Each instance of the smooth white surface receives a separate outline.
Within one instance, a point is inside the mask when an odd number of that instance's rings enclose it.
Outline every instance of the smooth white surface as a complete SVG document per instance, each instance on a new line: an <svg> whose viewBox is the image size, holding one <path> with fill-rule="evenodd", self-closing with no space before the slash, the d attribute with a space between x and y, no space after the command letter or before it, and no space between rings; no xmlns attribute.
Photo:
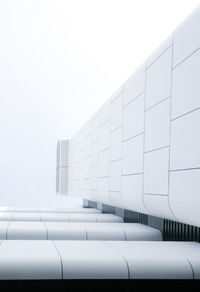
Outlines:
<svg viewBox="0 0 200 292"><path fill-rule="evenodd" d="M200 99L199 101L200 89L199 79L200 71L200 50L192 55L176 68L173 71L173 75L172 98L172 119L180 116L187 113L200 107Z"/></svg>
<svg viewBox="0 0 200 292"><path fill-rule="evenodd" d="M33 1L19 1L12 0L0 2L0 36L2 45L0 49L1 103L0 131L1 135L0 155L1 165L1 190L2 194L0 204L12 206L18 205L31 206L45 206L49 205L58 207L69 204L72 199L55 197L55 146L58 138L64 136L71 137L77 130L101 105L145 59L174 29L200 1L196 0L181 0L165 1L155 0L125 1L103 0L97 5L94 1L87 0L65 1ZM187 46L191 42L184 41ZM189 37L194 37L190 32Z"/></svg>
<svg viewBox="0 0 200 292"><path fill-rule="evenodd" d="M122 127L120 127L112 132L110 136L110 159L111 161L119 159L123 158L122 157Z"/></svg>
<svg viewBox="0 0 200 292"><path fill-rule="evenodd" d="M101 151L107 149L110 145L110 138L109 140L110 136L109 137L110 133L110 121L106 121L106 122L99 126L99 151Z"/></svg>
<svg viewBox="0 0 200 292"><path fill-rule="evenodd" d="M187 246L185 249L182 243L173 244L173 242L125 242L124 244L116 242L108 242L107 244L113 248L117 252L118 252L125 257L128 263L130 274L130 279L193 279L193 272L190 264L187 259ZM196 243L188 243L189 247L192 249L196 247ZM179 246L183 248L179 249Z"/></svg>
<svg viewBox="0 0 200 292"><path fill-rule="evenodd" d="M173 40L173 35L174 33L170 35L165 39L165 41L161 43L161 44L148 58L146 62L146 67L148 67L158 59L172 44Z"/></svg>
<svg viewBox="0 0 200 292"><path fill-rule="evenodd" d="M29 240L21 241L23 240L17 241L13 240L11 241L7 240L2 242L0 246L0 279L8 280L39 279L62 279L61 263L59 255L52 241L33 241Z"/></svg>
<svg viewBox="0 0 200 292"><path fill-rule="evenodd" d="M199 243L191 242L143 241L131 241L127 242L123 241L50 241L52 240L44 241L38 240L34 241L12 240L8 240L0 242L0 278L5 280L8 279L16 280L25 279L61 279L63 274L64 279L112 279L117 278L122 279L130 277L132 279L199 279L200 275L199 271L200 267L200 247ZM63 273L60 268L63 267Z"/></svg>
<svg viewBox="0 0 200 292"><path fill-rule="evenodd" d="M84 225L82 225L78 223L72 222L68 223L64 222L46 222L45 224L48 231L48 240L86 240L87 238L87 234Z"/></svg>
<svg viewBox="0 0 200 292"><path fill-rule="evenodd" d="M194 11L193 13L188 16L186 20L178 26L175 32L174 39L174 51L173 66L175 66L178 64L200 47L200 41L199 37L200 33L200 6L198 6Z"/></svg>
<svg viewBox="0 0 200 292"><path fill-rule="evenodd" d="M174 34L170 33L168 38L161 45L146 61L142 63L141 67L127 79L95 115L98 127L96 131L102 131L96 140L98 152L98 181L93 186L76 173L87 171L88 165L84 164L82 158L72 158L70 187L75 195L87 198L92 201L101 202L114 206L125 208L138 212L142 212L168 219L176 219L180 216L175 209L170 208L169 201L169 171L191 168L199 168L199 140L198 130L199 120L199 98L198 66L200 58L199 50L186 57L177 67L172 67L173 50L182 50L183 54L193 46L192 41L199 39L198 28L191 28L198 25L199 6L191 18L177 28L175 35L175 44L173 40ZM87 131L88 125L93 123L93 116L71 140L72 150L80 154L87 151L86 137L80 133ZM192 214L188 209L189 204L185 204L186 200L179 197L179 193L172 190L174 198L178 200L185 214ZM199 186L195 184L188 192L188 202L200 191ZM200 226L196 216L188 215L188 224L192 221L194 225ZM123 177L134 174L141 175L140 179ZM112 122L112 129L120 125L116 132L105 126ZM182 26L184 32L178 41L178 34ZM121 113L122 99L123 101L123 119L121 125ZM122 159L122 170L120 179L120 163L118 159ZM141 176L144 178L142 190L144 197L141 193ZM192 29L195 35L189 38L188 32L192 33ZM108 148L104 151L100 151L103 145ZM83 148L81 153L78 143ZM195 199L197 206L200 200ZM170 13L170 19L173 12L174 8ZM146 204L147 210L142 206Z"/></svg>
<svg viewBox="0 0 200 292"><path fill-rule="evenodd" d="M114 161L110 163L110 191L120 191L121 189L121 177L122 179L121 172L122 168L121 167L122 161L120 160L116 161Z"/></svg>
<svg viewBox="0 0 200 292"><path fill-rule="evenodd" d="M50 221L55 222L57 221L60 222L58 221L63 222L67 222L68 220L68 214L64 213L41 213L40 216L41 219L39 220L47 222ZM69 214L71 214L70 212Z"/></svg>
<svg viewBox="0 0 200 292"><path fill-rule="evenodd" d="M91 146L91 166L97 166L98 164L98 145L97 141L96 141L92 143Z"/></svg>
<svg viewBox="0 0 200 292"><path fill-rule="evenodd" d="M7 231L9 223L9 221L0 221L0 240L6 239L7 237Z"/></svg>
<svg viewBox="0 0 200 292"><path fill-rule="evenodd" d="M169 140L170 130L170 98L168 98L168 99L162 102L158 105L149 110L145 113L145 151L148 151L156 149L163 147L168 146L170 142Z"/></svg>
<svg viewBox="0 0 200 292"><path fill-rule="evenodd" d="M1 220L6 221L7 220L8 221L13 219L13 217L14 213L12 212L13 213L9 212L0 212L0 222Z"/></svg>
<svg viewBox="0 0 200 292"><path fill-rule="evenodd" d="M122 240L122 241L126 240L126 236L122 226L121 227L121 223L114 223L116 224L110 223L97 223L99 224L91 223L81 223L82 226L86 229L87 235L87 239L90 240Z"/></svg>
<svg viewBox="0 0 200 292"><path fill-rule="evenodd" d="M171 208L176 215L179 221L186 223L199 226L200 218L200 213L198 209L199 204L200 200L199 192L200 184L200 168L195 170L175 171L170 173L170 181L169 200Z"/></svg>
<svg viewBox="0 0 200 292"><path fill-rule="evenodd" d="M91 167L91 171L90 182L90 186L91 190L98 190L98 166L93 166L95 167Z"/></svg>
<svg viewBox="0 0 200 292"><path fill-rule="evenodd" d="M155 194L160 194L167 195L168 193L168 181L169 161L169 147L145 153L144 158L144 193Z"/></svg>
<svg viewBox="0 0 200 292"><path fill-rule="evenodd" d="M123 222L123 219L121 217L111 214L70 214L68 215L69 221L74 222Z"/></svg>
<svg viewBox="0 0 200 292"><path fill-rule="evenodd" d="M142 240L153 241L158 240L158 241L162 240L162 235L160 231L161 230L156 229L146 225L144 225L137 223L121 223L120 225L126 235L126 241L144 241Z"/></svg>
<svg viewBox="0 0 200 292"><path fill-rule="evenodd" d="M47 230L44 223L42 222L30 222L26 221L28 222L10 222L10 223L7 230L7 239L10 240L15 240L19 239L24 240L35 240L33 239L42 240L47 239Z"/></svg>
<svg viewBox="0 0 200 292"><path fill-rule="evenodd" d="M122 125L122 121L123 107L123 95L119 95L111 104L111 112L110 116L111 116L110 126L110 130L112 131L116 129Z"/></svg>
<svg viewBox="0 0 200 292"><path fill-rule="evenodd" d="M106 101L101 107L98 113L98 126L102 125L103 124L107 121L109 120L110 116L110 102Z"/></svg>
<svg viewBox="0 0 200 292"><path fill-rule="evenodd" d="M112 223L117 222L123 222L123 219L121 217L111 214L97 214L96 217L97 220L95 221L100 222L114 222Z"/></svg>
<svg viewBox="0 0 200 292"><path fill-rule="evenodd" d="M145 65L143 64L133 73L125 83L124 86L124 105L126 105L132 100L135 98L145 90Z"/></svg>
<svg viewBox="0 0 200 292"><path fill-rule="evenodd" d="M143 202L142 192L143 192L142 188L143 184L143 174L138 174L140 175L134 175L122 176L122 194L124 202L124 207L127 209L133 210L133 211L137 210L142 213L146 213L146 209Z"/></svg>
<svg viewBox="0 0 200 292"><path fill-rule="evenodd" d="M124 142L123 143L122 148L123 146L122 171L123 175L128 174L142 173L143 171L143 153L144 135L142 134L135 137Z"/></svg>
<svg viewBox="0 0 200 292"><path fill-rule="evenodd" d="M109 204L110 202L109 194L110 186L110 178L99 178L98 184L99 182L99 187L97 193L98 194L96 198L97 202L98 201L100 197L100 200L106 204ZM93 198L93 197L94 196L90 197Z"/></svg>
<svg viewBox="0 0 200 292"><path fill-rule="evenodd" d="M99 170L99 177L104 177L109 176L109 149L107 150L105 150L99 153L99 164L98 162Z"/></svg>
<svg viewBox="0 0 200 292"><path fill-rule="evenodd" d="M155 216L166 218L168 218L172 220L176 220L177 222L177 217L172 213L172 209L170 207L169 200L169 196L158 195L154 195L146 194L148 195L143 195L144 203L146 207L148 215L149 214Z"/></svg>
<svg viewBox="0 0 200 292"><path fill-rule="evenodd" d="M142 94L132 101L124 108L123 125L123 141L127 139L135 136L142 133L144 130L144 99L145 95L143 94Z"/></svg>
<svg viewBox="0 0 200 292"><path fill-rule="evenodd" d="M124 208L124 201L122 196L121 191L110 191L109 194L110 201L112 206L123 208Z"/></svg>
<svg viewBox="0 0 200 292"><path fill-rule="evenodd" d="M39 213L30 213L32 212L24 213L23 213L18 212L14 213L12 220L17 221L41 221L41 218Z"/></svg>
<svg viewBox="0 0 200 292"><path fill-rule="evenodd" d="M106 279L114 279L118 278L127 279L128 277L128 270L126 262L122 256L116 252L111 248L102 242L88 241L87 242L81 241L81 245L79 242L75 241L68 242L64 241L55 241L55 244L60 254L62 259L63 269L63 279L97 279L101 278Z"/></svg>
<svg viewBox="0 0 200 292"><path fill-rule="evenodd" d="M176 169L180 169L195 168L200 167L200 139L199 134L200 114L200 110L198 110L177 119L172 122L171 129L171 141L170 154L171 158L170 161L170 169L174 170Z"/></svg>
<svg viewBox="0 0 200 292"><path fill-rule="evenodd" d="M165 51L151 66L147 68L146 75L146 109L150 108L151 107L170 95L171 95L171 79L172 57L172 47L171 47Z"/></svg>

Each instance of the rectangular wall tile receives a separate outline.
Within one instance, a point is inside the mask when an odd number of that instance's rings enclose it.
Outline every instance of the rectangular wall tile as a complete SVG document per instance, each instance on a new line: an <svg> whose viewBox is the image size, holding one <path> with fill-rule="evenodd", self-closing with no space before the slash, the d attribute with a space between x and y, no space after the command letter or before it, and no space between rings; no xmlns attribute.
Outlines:
<svg viewBox="0 0 200 292"><path fill-rule="evenodd" d="M123 161L120 160L116 161L110 162L110 191L121 191L121 168L122 170L121 166L122 162Z"/></svg>
<svg viewBox="0 0 200 292"><path fill-rule="evenodd" d="M199 130L200 120L200 109L179 118L173 121L171 125L171 144L170 151L171 155L170 169L180 169L193 168L200 167L200 134Z"/></svg>
<svg viewBox="0 0 200 292"><path fill-rule="evenodd" d="M106 122L100 126L99 127L99 140L98 138L99 144L99 151L101 151L108 148L110 145L110 121L108 121Z"/></svg>
<svg viewBox="0 0 200 292"><path fill-rule="evenodd" d="M93 190L98 190L98 166L94 166L96 167L91 167L90 170L90 189Z"/></svg>
<svg viewBox="0 0 200 292"><path fill-rule="evenodd" d="M124 112L123 131L123 140L125 140L131 137L133 137L143 132L144 130L144 94L142 94L130 103L124 108Z"/></svg>
<svg viewBox="0 0 200 292"><path fill-rule="evenodd" d="M185 59L188 56L193 53L196 49L200 47L200 6L198 6L198 8L194 10L195 11L191 14L189 16L182 24L178 26L175 32L174 37L174 51L173 66L175 66Z"/></svg>
<svg viewBox="0 0 200 292"><path fill-rule="evenodd" d="M111 161L119 159L123 158L122 157L122 127L120 127L112 132L110 138L110 159Z"/></svg>
<svg viewBox="0 0 200 292"><path fill-rule="evenodd" d="M91 139L91 143L92 143L98 140L98 124L99 126L98 116L100 115L96 114L95 115L92 119L91 122L91 137L92 135Z"/></svg>
<svg viewBox="0 0 200 292"><path fill-rule="evenodd" d="M109 189L110 179L108 178L99 178L99 186L98 197L98 201L102 202L106 204L110 204Z"/></svg>
<svg viewBox="0 0 200 292"><path fill-rule="evenodd" d="M161 44L147 59L146 63L146 67L148 67L158 59L172 44L173 40L173 34L170 35L170 36L166 38L166 40L162 43Z"/></svg>
<svg viewBox="0 0 200 292"><path fill-rule="evenodd" d="M145 207L143 203L142 191L143 181L143 174L138 174L140 175L132 175L122 176L122 195L124 203L125 208L135 211L145 213L146 211Z"/></svg>
<svg viewBox="0 0 200 292"><path fill-rule="evenodd" d="M170 98L169 98L164 101L146 112L145 117L145 151L149 151L155 149L161 148L169 145L170 121Z"/></svg>
<svg viewBox="0 0 200 292"><path fill-rule="evenodd" d="M98 149L99 151L98 141L97 141L91 144L91 166L99 165L98 164Z"/></svg>
<svg viewBox="0 0 200 292"><path fill-rule="evenodd" d="M121 193L122 192L114 192L110 191L109 193L110 203L112 206L123 208L124 208L124 204L123 199Z"/></svg>
<svg viewBox="0 0 200 292"><path fill-rule="evenodd" d="M123 95L124 89L124 84L122 84L112 95L110 99L110 102L113 102L119 95Z"/></svg>
<svg viewBox="0 0 200 292"><path fill-rule="evenodd" d="M109 118L110 120L110 101L107 101L100 109L98 112L98 121L99 125L101 125L107 121Z"/></svg>
<svg viewBox="0 0 200 292"><path fill-rule="evenodd" d="M108 177L109 175L109 161L110 159L109 154L110 150L109 149L104 151L103 151L99 153L99 160L98 164L99 168L99 177Z"/></svg>
<svg viewBox="0 0 200 292"><path fill-rule="evenodd" d="M177 218L181 221L192 225L199 226L200 218L199 206L200 204L200 168L195 170L177 171L170 173L170 187L169 198L170 206L173 212Z"/></svg>
<svg viewBox="0 0 200 292"><path fill-rule="evenodd" d="M138 68L138 70L125 82L124 87L124 105L126 105L137 96L142 93L145 89L145 63Z"/></svg>
<svg viewBox="0 0 200 292"><path fill-rule="evenodd" d="M142 173L143 171L143 143L144 135L142 134L132 139L128 140L125 142L123 142L123 146L122 144L123 150L122 169L122 171L123 175L128 174Z"/></svg>
<svg viewBox="0 0 200 292"><path fill-rule="evenodd" d="M174 69L173 74L172 98L172 119L182 115L200 107L200 84L199 80L200 72L200 50L199 50L181 64L178 67Z"/></svg>
<svg viewBox="0 0 200 292"><path fill-rule="evenodd" d="M119 95L111 104L111 117L110 126L111 132L122 125L122 119L123 103L123 95Z"/></svg>
<svg viewBox="0 0 200 292"><path fill-rule="evenodd" d="M151 107L159 102L168 96L171 95L171 80L172 60L172 47L168 48L166 52L161 55L146 71L146 107L147 109Z"/></svg>
<svg viewBox="0 0 200 292"><path fill-rule="evenodd" d="M170 207L169 206L169 200L168 196L154 195L144 195L144 202L147 209L148 214L155 216L162 217L160 218L165 218L173 220L177 220L176 219L171 211Z"/></svg>
<svg viewBox="0 0 200 292"><path fill-rule="evenodd" d="M144 159L144 193L153 194L160 194L167 195L168 193L168 182L169 160L169 147L162 149L146 153L145 152Z"/></svg>

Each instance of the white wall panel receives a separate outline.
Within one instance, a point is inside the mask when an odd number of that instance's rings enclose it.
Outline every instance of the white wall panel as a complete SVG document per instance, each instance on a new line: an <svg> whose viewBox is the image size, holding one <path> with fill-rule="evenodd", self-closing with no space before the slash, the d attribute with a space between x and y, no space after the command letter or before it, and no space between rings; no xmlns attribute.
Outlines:
<svg viewBox="0 0 200 292"><path fill-rule="evenodd" d="M123 150L122 169L122 173L125 174L130 174L139 173L143 172L143 143L144 135L142 134L143 135L138 135L138 136L123 142Z"/></svg>
<svg viewBox="0 0 200 292"><path fill-rule="evenodd" d="M200 134L199 130L200 120L200 109L191 113L181 117L177 119L172 122L171 131L171 145L170 149L171 153L170 168L173 169L183 169L200 167Z"/></svg>
<svg viewBox="0 0 200 292"><path fill-rule="evenodd" d="M119 159L123 158L122 157L122 127L120 127L112 132L110 136L110 159L111 161Z"/></svg>
<svg viewBox="0 0 200 292"><path fill-rule="evenodd" d="M123 105L123 96L122 94L115 98L111 104L111 117L110 126L111 132L122 125L122 121Z"/></svg>
<svg viewBox="0 0 200 292"><path fill-rule="evenodd" d="M200 47L200 4L194 11L182 24L178 26L175 32L174 39L174 54L173 66L175 66L182 61L188 56L194 52L194 51Z"/></svg>
<svg viewBox="0 0 200 292"><path fill-rule="evenodd" d="M119 95L123 94L124 90L124 85L121 85L114 93L111 97L110 100L110 102L113 102Z"/></svg>
<svg viewBox="0 0 200 292"><path fill-rule="evenodd" d="M182 222L198 226L200 226L200 214L199 210L200 200L200 169L195 169L197 170L175 171L170 173L170 191L169 200L171 208L176 217Z"/></svg>
<svg viewBox="0 0 200 292"><path fill-rule="evenodd" d="M91 122L91 141L92 143L98 140L98 132L99 118L99 114L96 114L92 117Z"/></svg>
<svg viewBox="0 0 200 292"><path fill-rule="evenodd" d="M105 150L99 153L99 164L98 162L99 170L99 177L108 177L109 175L109 159L110 161L109 154L109 149L107 150Z"/></svg>
<svg viewBox="0 0 200 292"><path fill-rule="evenodd" d="M171 79L172 57L172 47L171 47L165 51L151 66L147 68L146 73L146 107L147 109L151 107L159 102L168 96L171 95Z"/></svg>
<svg viewBox="0 0 200 292"><path fill-rule="evenodd" d="M167 99L156 106L147 111L145 115L145 151L156 149L170 145L169 144L170 122L170 100L169 98Z"/></svg>
<svg viewBox="0 0 200 292"><path fill-rule="evenodd" d="M99 186L98 197L98 201L102 202L106 204L109 204L110 203L109 192L110 182L110 178L99 178Z"/></svg>
<svg viewBox="0 0 200 292"><path fill-rule="evenodd" d="M110 145L110 121L108 121L106 122L100 126L99 127L99 151L101 151L108 148Z"/></svg>
<svg viewBox="0 0 200 292"><path fill-rule="evenodd" d="M141 94L141 95L127 105L124 109L124 113L123 130L123 140L125 140L131 137L133 137L143 132L144 130L144 94Z"/></svg>
<svg viewBox="0 0 200 292"><path fill-rule="evenodd" d="M126 105L132 100L140 94L145 90L145 63L138 68L136 72L133 73L129 79L125 82L124 87L124 105Z"/></svg>
<svg viewBox="0 0 200 292"><path fill-rule="evenodd" d="M169 159L169 147L161 149L154 151L146 153L145 152L144 161L144 193L153 194L160 194L167 195L168 193L168 181Z"/></svg>
<svg viewBox="0 0 200 292"><path fill-rule="evenodd" d="M162 217L174 220L176 220L176 218L171 211L170 207L169 206L169 198L168 196L154 195L148 195L150 194L142 196L144 197L144 202L147 209L148 214L155 216Z"/></svg>
<svg viewBox="0 0 200 292"><path fill-rule="evenodd" d="M113 192L111 190L109 194L111 205L112 205L116 207L119 207L124 208L124 204L123 199L121 193L122 192L115 192L117 191Z"/></svg>
<svg viewBox="0 0 200 292"><path fill-rule="evenodd" d="M199 80L200 72L200 49L176 68L174 69L173 74L172 100L172 118L175 118L191 111L195 109L200 107L200 84Z"/></svg>
<svg viewBox="0 0 200 292"><path fill-rule="evenodd" d="M110 100L108 101L102 106L98 112L98 121L99 125L101 125L109 119L110 119Z"/></svg>
<svg viewBox="0 0 200 292"><path fill-rule="evenodd" d="M91 167L90 170L90 174L91 172L90 177L90 189L94 190L98 190L98 166L94 166L96 167Z"/></svg>
<svg viewBox="0 0 200 292"><path fill-rule="evenodd" d="M200 84L199 80L200 72L200 5L197 10L170 35L161 45L125 82L79 131L72 139L69 144L69 162L68 175L70 195L86 197L91 200L140 212L175 220L181 220L188 224L200 225L200 219L198 212L200 186L199 182L200 156L200 140L199 136L200 114Z"/></svg>
<svg viewBox="0 0 200 292"><path fill-rule="evenodd" d="M147 59L146 63L146 67L148 67L158 59L172 44L173 40L173 34L170 35L170 36L166 38L166 40L162 43L161 44Z"/></svg>
<svg viewBox="0 0 200 292"><path fill-rule="evenodd" d="M140 175L132 175L122 176L122 195L124 203L124 206L125 208L144 213L146 213L146 210L143 201L142 191L143 181L143 174L138 174Z"/></svg>
<svg viewBox="0 0 200 292"><path fill-rule="evenodd" d="M110 162L110 191L121 191L121 172L122 168L121 167L122 162L123 161L120 160L116 161Z"/></svg>
<svg viewBox="0 0 200 292"><path fill-rule="evenodd" d="M98 141L94 142L91 144L91 166L99 165L98 164L98 150L99 148Z"/></svg>

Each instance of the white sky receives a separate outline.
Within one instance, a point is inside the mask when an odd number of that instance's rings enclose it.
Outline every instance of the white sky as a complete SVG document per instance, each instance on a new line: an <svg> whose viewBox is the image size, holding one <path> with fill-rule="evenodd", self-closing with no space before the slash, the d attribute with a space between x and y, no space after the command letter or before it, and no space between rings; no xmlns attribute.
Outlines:
<svg viewBox="0 0 200 292"><path fill-rule="evenodd" d="M96 0L0 0L0 205L63 205L68 201L63 198L55 198L55 154L57 139L63 136L71 137L82 125L124 81L199 3L199 1L191 0Z"/></svg>

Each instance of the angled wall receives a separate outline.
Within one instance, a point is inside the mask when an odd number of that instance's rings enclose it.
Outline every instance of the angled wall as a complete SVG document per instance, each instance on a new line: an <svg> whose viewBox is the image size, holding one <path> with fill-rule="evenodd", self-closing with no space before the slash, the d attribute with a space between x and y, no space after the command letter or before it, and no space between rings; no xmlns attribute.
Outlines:
<svg viewBox="0 0 200 292"><path fill-rule="evenodd" d="M56 193L60 195L66 195L68 192L68 148L69 140L65 138L61 138L58 142L57 146L56 163Z"/></svg>
<svg viewBox="0 0 200 292"><path fill-rule="evenodd" d="M107 204L195 225L200 226L200 214L198 206L200 202L200 134L199 130L200 116L200 5L175 31L117 91L81 129L69 142L69 194L77 196L94 201L99 201Z"/></svg>

